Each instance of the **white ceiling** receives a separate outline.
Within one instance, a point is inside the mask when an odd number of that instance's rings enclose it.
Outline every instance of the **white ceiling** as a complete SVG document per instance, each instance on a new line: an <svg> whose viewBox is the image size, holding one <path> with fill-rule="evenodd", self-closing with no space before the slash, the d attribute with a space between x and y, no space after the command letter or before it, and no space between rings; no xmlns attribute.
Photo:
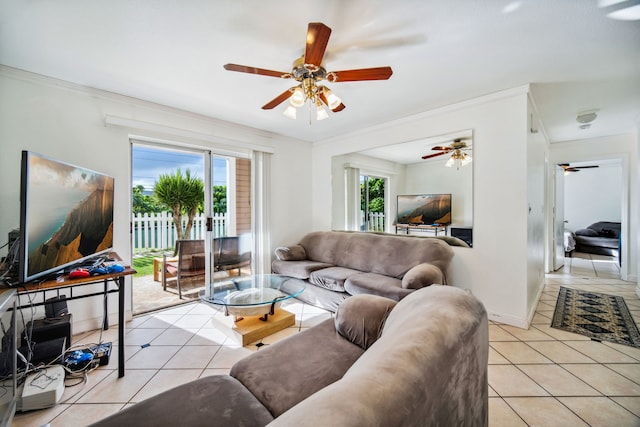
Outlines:
<svg viewBox="0 0 640 427"><path fill-rule="evenodd" d="M319 141L388 121L528 83L534 84L534 95L546 132L552 142L632 132L640 120L640 21L623 21L606 18L606 8L599 8L597 0L394 0L327 0L323 1L145 0L32 0L26 1L0 0L0 64L177 108L309 141ZM300 116L295 122L281 115L286 103L268 112L260 107L292 85L290 80L225 71L222 65L228 62L281 71L290 71L292 61L303 53L308 22L322 22L333 29L325 57L327 71L390 65L394 73L388 81L348 82L328 84L348 108L319 123ZM589 130L578 130L577 113L597 108L598 117Z"/></svg>

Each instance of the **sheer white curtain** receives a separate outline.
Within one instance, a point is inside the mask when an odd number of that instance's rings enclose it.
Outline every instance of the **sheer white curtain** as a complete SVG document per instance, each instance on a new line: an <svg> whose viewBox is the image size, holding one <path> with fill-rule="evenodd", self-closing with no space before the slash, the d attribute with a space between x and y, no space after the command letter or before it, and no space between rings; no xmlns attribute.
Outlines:
<svg viewBox="0 0 640 427"><path fill-rule="evenodd" d="M359 230L360 224L360 169L353 167L345 167L345 228L348 230Z"/></svg>
<svg viewBox="0 0 640 427"><path fill-rule="evenodd" d="M252 177L251 177L253 200L252 209L252 227L254 235L253 245L252 272L255 274L266 274L271 272L271 253L270 230L270 182L271 172L270 168L271 158L271 154L259 151L253 151L252 156Z"/></svg>

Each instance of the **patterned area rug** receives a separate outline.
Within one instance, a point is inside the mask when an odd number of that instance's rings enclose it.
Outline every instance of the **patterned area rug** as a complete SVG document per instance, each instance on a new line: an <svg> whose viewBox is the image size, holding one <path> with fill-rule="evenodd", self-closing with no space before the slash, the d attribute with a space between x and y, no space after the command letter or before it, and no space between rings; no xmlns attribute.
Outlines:
<svg viewBox="0 0 640 427"><path fill-rule="evenodd" d="M622 297L593 292L582 291L561 287L558 297L551 327L583 335L597 341L607 341L630 346L640 348L640 333Z"/></svg>

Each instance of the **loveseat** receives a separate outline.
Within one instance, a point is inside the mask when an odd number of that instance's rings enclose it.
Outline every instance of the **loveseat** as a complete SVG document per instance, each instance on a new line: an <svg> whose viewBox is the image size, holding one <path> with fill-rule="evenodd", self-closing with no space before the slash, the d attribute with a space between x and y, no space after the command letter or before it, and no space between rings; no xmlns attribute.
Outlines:
<svg viewBox="0 0 640 427"><path fill-rule="evenodd" d="M611 222L601 221L591 224L586 229L575 230L575 251L580 252L620 257L620 237L621 223L617 222Z"/></svg>
<svg viewBox="0 0 640 427"><path fill-rule="evenodd" d="M350 296L358 294L370 294L382 296L398 301L417 289L434 284L446 284L446 272L454 253L449 243L442 239L418 236L404 236L380 233L337 231L317 231L305 235L298 244L275 249L276 258L272 263L272 272L305 280L309 285L298 298L307 303L335 312L340 303ZM463 242L454 238L449 238L452 243L456 241Z"/></svg>
<svg viewBox="0 0 640 427"><path fill-rule="evenodd" d="M152 426L280 426L363 426L486 426L488 422L488 329L486 312L480 301L467 291L447 286L431 286L412 293L399 302L373 295L359 295L349 298L338 308L335 317L269 346L263 347L235 364L228 375L209 376L171 389L125 409L97 423L93 427L111 427L127 425Z"/></svg>

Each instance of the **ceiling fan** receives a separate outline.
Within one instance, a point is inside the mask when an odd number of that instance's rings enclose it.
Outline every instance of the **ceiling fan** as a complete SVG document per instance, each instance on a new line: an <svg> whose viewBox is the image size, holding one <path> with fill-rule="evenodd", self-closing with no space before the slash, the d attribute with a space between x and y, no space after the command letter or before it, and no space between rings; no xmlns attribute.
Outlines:
<svg viewBox="0 0 640 427"><path fill-rule="evenodd" d="M430 154L422 156L422 159L427 159L436 157L451 153L453 154L445 164L446 167L451 167L456 163L458 169L462 166L464 166L472 161L471 156L466 152L471 150L471 145L468 145L466 141L471 140L470 136L465 138L455 138L449 145L432 147L432 150L439 151L438 153Z"/></svg>
<svg viewBox="0 0 640 427"><path fill-rule="evenodd" d="M565 175L571 172L577 172L581 169L597 168L600 166L596 165L576 166L572 166L571 167L569 163L562 163L557 165L561 167L565 170L564 171Z"/></svg>
<svg viewBox="0 0 640 427"><path fill-rule="evenodd" d="M392 70L389 66L381 67L328 72L322 63L331 32L330 28L322 23L309 23L306 39L306 46L304 55L294 61L292 70L288 72L282 72L235 64L224 64L225 70L296 80L299 84L288 89L264 105L262 109L268 110L276 107L289 98L291 103L284 112L285 116L296 119L296 108L302 107L308 99L316 108L318 121L329 117L322 104L327 106L334 112L342 111L345 107L340 98L335 95L327 86L319 83L325 80L332 83L371 80L385 80L390 78Z"/></svg>

